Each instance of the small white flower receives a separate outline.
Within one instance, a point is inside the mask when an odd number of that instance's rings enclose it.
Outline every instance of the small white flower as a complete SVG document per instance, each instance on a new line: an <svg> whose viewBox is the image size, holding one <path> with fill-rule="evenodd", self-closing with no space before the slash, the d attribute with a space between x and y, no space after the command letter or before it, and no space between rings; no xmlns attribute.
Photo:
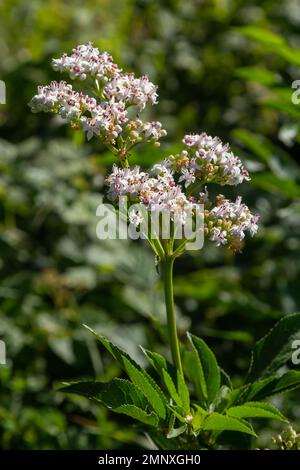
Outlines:
<svg viewBox="0 0 300 470"><path fill-rule="evenodd" d="M192 168L182 168L181 173L181 175L179 179L179 182L184 182L186 188L191 184L195 182L196 178L195 174L195 170Z"/></svg>
<svg viewBox="0 0 300 470"><path fill-rule="evenodd" d="M73 49L71 55L63 54L60 58L52 60L52 65L55 70L68 73L71 79L80 78L78 79L85 80L89 76L105 82L109 79L119 74L121 71L113 61L112 56L106 52L100 53L99 48L94 48L92 43L90 42L86 45L80 45Z"/></svg>
<svg viewBox="0 0 300 470"><path fill-rule="evenodd" d="M129 210L129 212L128 217L131 224L137 227L143 223L143 218L140 211L138 210Z"/></svg>
<svg viewBox="0 0 300 470"><path fill-rule="evenodd" d="M225 245L227 242L227 233L226 231L216 227L213 227L211 231L210 240L216 242L216 246Z"/></svg>

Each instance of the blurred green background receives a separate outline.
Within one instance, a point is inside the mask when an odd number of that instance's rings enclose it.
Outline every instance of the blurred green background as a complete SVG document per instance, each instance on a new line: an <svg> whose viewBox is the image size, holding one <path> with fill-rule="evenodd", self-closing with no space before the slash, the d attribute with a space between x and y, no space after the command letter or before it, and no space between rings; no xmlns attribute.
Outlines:
<svg viewBox="0 0 300 470"><path fill-rule="evenodd" d="M283 315L299 310L300 296L300 192L299 137L300 107L291 103L293 80L300 79L300 1L202 0L73 0L1 0L0 7L0 79L6 82L8 104L0 106L0 335L7 345L7 365L0 365L0 448L8 449L101 449L149 447L150 443L127 419L110 413L82 398L63 395L55 390L61 380L95 375L104 381L120 373L117 366L82 328L82 322L107 335L141 361L138 344L167 354L162 292L150 250L143 243L123 241L101 241L96 238L96 208L101 201L104 177L113 160L95 140L87 143L79 132L71 130L54 116L31 114L27 104L39 85L61 77L50 68L51 58L90 40L102 50L107 50L124 69L147 74L159 87L160 103L150 111L169 131L160 150L147 147L135 155L135 161L146 166L176 150L184 133L205 131L229 141L244 161L252 176L251 184L223 192L230 197L241 193L247 204L262 216L259 235L247 242L242 254L233 255L208 243L201 252L191 252L179 260L176 267L175 290L181 339L187 328L203 337L214 350L222 367L232 375L238 385L247 371L251 346ZM299 391L274 399L299 431L300 419ZM263 420L261 426L259 446L270 445L270 436L283 428L271 421Z"/></svg>

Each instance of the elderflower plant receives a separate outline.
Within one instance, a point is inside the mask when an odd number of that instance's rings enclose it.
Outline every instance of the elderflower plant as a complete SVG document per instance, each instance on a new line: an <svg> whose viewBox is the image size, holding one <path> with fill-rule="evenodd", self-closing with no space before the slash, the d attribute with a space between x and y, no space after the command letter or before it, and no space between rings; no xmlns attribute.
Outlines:
<svg viewBox="0 0 300 470"><path fill-rule="evenodd" d="M93 136L98 138L122 159L126 160L126 155L137 144L143 142L150 142L158 146L160 138L165 136L166 132L159 121L145 122L139 118L140 112L149 104L157 104L156 86L150 82L147 76L137 78L133 73L124 73L113 61L112 57L106 52L102 53L90 43L74 48L71 55L64 54L61 58L52 60L53 69L63 73L67 73L72 80L77 79L87 82L90 90L90 95L74 90L72 85L64 81L58 82L54 81L47 85L38 87L38 92L32 99L29 104L33 112L49 112L58 114L69 123L72 127L82 129L86 134L89 141ZM134 106L134 112L130 112Z"/></svg>
<svg viewBox="0 0 300 470"><path fill-rule="evenodd" d="M132 73L123 72L108 52L101 52L91 43L75 47L70 55L64 54L52 62L53 68L76 82L74 87L65 80L38 87L38 91L29 104L33 112L49 112L58 114L72 126L85 132L88 140L94 138L106 146L117 158L111 172L106 178L107 196L116 206L120 198L126 197L133 210L129 213L128 222L139 228L144 222L144 213L135 208L134 203L140 204L146 213L169 214L172 228L167 239L150 234L147 239L155 255L161 274L166 306L166 329L168 333L171 359L150 351L142 349L152 369L150 374L121 349L104 337L92 331L98 340L121 365L129 379L114 378L109 383L93 380L65 384L64 391L83 395L95 400L114 412L124 414L135 420L159 449L203 449L238 448L243 441L246 448L253 448L253 439L256 435L249 418L269 418L287 421L274 405L261 401L268 397L300 386L300 372L290 370L279 376L276 371L285 364L287 355L278 342L281 333L288 338L300 323L300 314L285 316L254 348L248 375L243 385L234 389L228 376L219 365L213 352L203 340L189 333L186 341L178 338L174 305L173 284L173 266L178 256L183 255L188 238L178 241L175 236L174 223L179 220L183 226L203 209L203 230L205 237L219 246L224 245L235 252L241 250L246 232L254 237L258 228L258 215L252 213L239 196L232 202L219 193L214 202L209 199L208 184L236 186L250 180L249 174L238 157L217 137L211 137L205 133L184 135L182 152L164 158L148 170L130 164L130 151L139 143L150 143L159 146L159 140L167 134L159 121L142 121L144 107L158 103L157 87L146 76L137 77ZM242 442L237 436L241 433L246 437ZM82 83L89 94L80 90ZM270 357L270 363L266 362L266 357Z"/></svg>

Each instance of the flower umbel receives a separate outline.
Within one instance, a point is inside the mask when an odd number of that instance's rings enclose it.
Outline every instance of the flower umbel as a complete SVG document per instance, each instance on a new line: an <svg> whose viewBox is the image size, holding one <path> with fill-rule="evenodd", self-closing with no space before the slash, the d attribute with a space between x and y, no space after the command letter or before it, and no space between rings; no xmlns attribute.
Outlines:
<svg viewBox="0 0 300 470"><path fill-rule="evenodd" d="M79 45L73 49L71 55L63 54L60 58L52 60L52 66L54 70L68 73L71 79L79 78L81 80L86 80L88 77L95 78L101 81L106 82L121 72L117 65L113 61L112 56L106 52L100 53L99 49L94 47L90 41L87 45Z"/></svg>
<svg viewBox="0 0 300 470"><path fill-rule="evenodd" d="M242 198L238 196L235 202L231 202L222 195L217 196L217 204L213 209L205 211L205 232L209 239L215 242L217 246L223 245L227 244L233 251L240 251L241 247L241 243L245 236L245 231L249 231L250 235L254 236L258 229L258 215L253 215L247 206L242 202Z"/></svg>
<svg viewBox="0 0 300 470"><path fill-rule="evenodd" d="M140 113L149 104L153 105L158 103L157 86L152 83L147 76L137 77L132 73L125 73L115 64L111 55L106 52L101 53L91 42L86 45L80 45L73 49L71 55L64 54L59 58L52 61L53 68L57 71L67 73L72 80L78 79L86 82L90 91L89 95L73 89L72 85L64 81L57 82L53 81L50 85L38 87L38 92L32 99L29 104L33 112L49 112L58 114L73 127L81 129L86 133L88 141L93 137L97 138L112 151L120 156L120 160L123 165L127 165L127 157L131 149L139 143L148 142L158 147L160 138L165 136L166 132L159 121L145 122L141 120ZM129 118L129 107L131 109Z"/></svg>
<svg viewBox="0 0 300 470"><path fill-rule="evenodd" d="M148 211L168 212L172 221L178 220L184 225L187 216L201 210L201 205L209 206L208 192L199 193L198 197L186 196L184 186L180 182L176 183L174 177L174 171L170 170L166 164L155 164L149 173L141 170L139 166L121 169L114 165L112 173L107 177L106 182L108 186L108 197L115 202L119 197L127 196L132 203L141 203ZM258 215L252 214L248 207L242 202L242 198L238 196L235 202L231 202L222 195L218 195L216 202L216 206L211 209L206 208L204 215L204 227L205 235L218 246L226 245L234 251L241 251L242 241L245 237L245 232L249 232L251 236L255 235L258 229ZM140 224L142 220L140 216L138 219Z"/></svg>
<svg viewBox="0 0 300 470"><path fill-rule="evenodd" d="M224 145L218 137L211 137L205 133L199 134L187 135L183 137L184 148L179 155L169 157L168 161L168 165L173 167L180 176L179 180L185 183L185 188L198 181L202 183L216 183L222 185L237 185L250 179L248 172L243 166L241 161L230 149L229 144Z"/></svg>

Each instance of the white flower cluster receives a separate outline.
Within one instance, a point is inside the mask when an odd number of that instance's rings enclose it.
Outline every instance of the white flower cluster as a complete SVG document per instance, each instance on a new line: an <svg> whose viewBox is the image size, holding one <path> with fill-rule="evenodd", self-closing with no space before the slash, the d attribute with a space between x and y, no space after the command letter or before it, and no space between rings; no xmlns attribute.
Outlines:
<svg viewBox="0 0 300 470"><path fill-rule="evenodd" d="M89 141L95 135L101 135L104 141L108 143L114 141L123 130L123 125L128 121L127 112L123 103L119 102L104 102L98 103L95 98L73 90L72 86L63 81L59 82L52 81L49 86L38 86L38 94L34 96L29 104L33 112L41 112L39 111L58 113L63 118L71 122L72 126L82 126L83 130L87 132L87 137Z"/></svg>
<svg viewBox="0 0 300 470"><path fill-rule="evenodd" d="M216 242L217 246L228 244L230 248L235 251L239 251L241 247L241 242L245 236L245 231L249 231L250 235L254 236L258 230L258 226L257 224L259 217L258 215L253 215L248 208L242 201L241 197L237 197L236 202L231 202L222 195L217 196L217 205L213 209L205 211L205 232L212 241Z"/></svg>
<svg viewBox="0 0 300 470"><path fill-rule="evenodd" d="M63 118L67 120L75 127L82 128L89 141L93 136L97 136L106 144L113 145L122 156L135 145L141 142L150 142L158 146L160 138L167 134L160 122L142 122L137 114L145 108L147 104L156 104L158 96L156 92L157 88L145 75L137 79L133 73L123 73L113 61L112 57L106 52L100 53L98 49L93 47L92 42L85 45L78 45L69 57L66 53L60 59L53 59L52 64L55 70L68 73L72 79L79 78L83 80L89 79L88 84L93 84L93 97L73 90L72 86L64 81L58 82L53 81L49 86L38 86L38 92L29 103L33 112L43 111L57 113ZM128 107L136 106L136 119L129 121ZM121 144L117 140L121 134L123 148L119 149Z"/></svg>
<svg viewBox="0 0 300 470"><path fill-rule="evenodd" d="M183 192L181 186L176 184L171 173L166 169L161 173L152 178L149 173L141 171L138 166L131 168L125 168L121 169L114 165L111 175L106 179L106 183L109 187L108 196L113 201L122 196L128 196L132 202L142 203L148 211L165 212L169 214L172 221L178 221L182 224L186 222L187 215L192 213L199 207L193 200L189 200ZM130 217L131 222L137 224L141 223L141 218L137 213Z"/></svg>
<svg viewBox="0 0 300 470"><path fill-rule="evenodd" d="M159 164L154 165L150 172L143 171L137 166L129 167L127 156L129 151L139 142L150 142L159 147L159 139L165 136L166 132L159 121L141 121L139 114L147 105L157 103L157 87L145 76L138 78L132 73L123 73L106 51L102 53L90 43L76 47L69 56L65 54L52 62L55 70L68 73L71 79L85 80L92 92L91 96L75 90L66 81L52 82L46 86L38 86L38 92L29 103L33 112L43 111L57 113L74 127L83 129L89 140L95 135L118 156L123 168L114 165L111 173L106 180L108 187L108 197L114 201L126 195L132 203L142 203L146 211L167 212L172 220L185 225L188 216L193 216L204 207L204 228L206 236L218 245L228 245L232 250L239 251L247 230L253 236L257 230L258 216L252 214L239 196L235 202L231 202L221 195L217 196L217 206L211 209L207 189L194 197L190 195L200 186L211 182L222 185L237 185L250 178L240 159L232 153L228 144L224 145L218 137L210 137L206 133L186 135L183 140L184 148L180 154L168 157ZM134 211L129 215L131 222L138 226L143 220L140 212ZM135 112L127 109L135 106Z"/></svg>
<svg viewBox="0 0 300 470"><path fill-rule="evenodd" d="M146 172L141 172L139 165L132 168L128 167L124 168L119 168L115 163L112 168L112 172L106 179L106 183L109 187L108 193L108 197L113 201L120 197L125 196L132 196L133 198L137 198L140 192L144 182L150 177Z"/></svg>
<svg viewBox="0 0 300 470"><path fill-rule="evenodd" d="M155 176L153 177L147 172L141 171L139 166L131 168L119 168L114 164L112 174L106 179L106 183L109 187L108 197L114 201L123 196L127 196L131 202L142 203L147 211L167 212L172 220L185 224L188 215L193 215L202 210L200 204L209 205L208 193L206 187L204 192L199 193L199 198L187 197L181 185L176 183L174 179L174 171L163 162L153 166L151 172ZM258 231L258 216L251 213L249 209L242 201L241 197L237 198L235 202L231 202L220 194L217 198L217 205L210 210L205 209L204 216L204 223L205 235L218 246L227 245L234 251L239 251L247 230L252 237ZM129 214L130 222L136 225L140 224L143 220L140 212L134 211Z"/></svg>
<svg viewBox="0 0 300 470"><path fill-rule="evenodd" d="M108 82L104 89L104 94L108 99L115 98L126 103L128 105L136 105L141 110L143 110L148 102L151 104L157 104L158 95L157 94L157 86L150 82L148 76L143 76L137 79L133 73L123 73L118 75L109 82Z"/></svg>
<svg viewBox="0 0 300 470"><path fill-rule="evenodd" d="M52 66L54 70L68 73L71 79L79 78L79 79L84 80L89 76L105 82L109 79L122 72L114 62L112 56L106 52L100 53L99 48L94 48L92 43L90 42L86 45L79 45L71 51L73 52L69 57L65 52L60 58L52 60Z"/></svg>
<svg viewBox="0 0 300 470"><path fill-rule="evenodd" d="M38 86L38 94L31 99L30 104L32 112L38 112L42 111L49 112L59 112L63 108L62 112L66 115L70 116L70 118L75 117L80 115L79 94L72 89L72 86L63 81L59 82L53 81L47 86Z"/></svg>
<svg viewBox="0 0 300 470"><path fill-rule="evenodd" d="M224 145L218 137L213 137L209 136L205 133L200 134L186 135L183 140L186 148L178 155L170 157L170 163L180 175L179 181L184 183L186 187L198 181L204 183L208 183L212 182L222 185L237 185L250 178L248 172L244 167L240 159L232 153L228 144Z"/></svg>
<svg viewBox="0 0 300 470"><path fill-rule="evenodd" d="M87 139L90 140L95 135L99 136L100 135L104 143L114 144L119 135L123 130L124 125L128 120L127 112L124 103L120 102L102 102L93 109L90 117L82 116L80 120L83 129L87 134Z"/></svg>

